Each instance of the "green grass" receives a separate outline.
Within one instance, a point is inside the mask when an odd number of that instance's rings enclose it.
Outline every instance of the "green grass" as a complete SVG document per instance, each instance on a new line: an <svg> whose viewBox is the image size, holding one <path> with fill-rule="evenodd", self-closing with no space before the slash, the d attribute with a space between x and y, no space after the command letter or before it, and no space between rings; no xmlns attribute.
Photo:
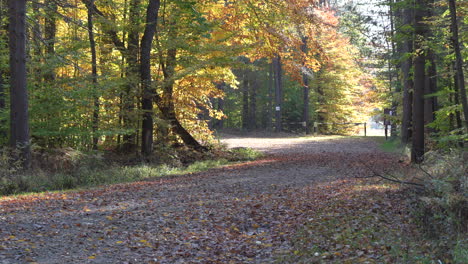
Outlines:
<svg viewBox="0 0 468 264"><path fill-rule="evenodd" d="M12 176L5 174L0 175L0 195L13 195L25 193L35 193L47 191L65 190L87 188L109 184L124 183L133 182L168 176L181 175L200 172L219 167L235 163L254 160L261 157L263 153L247 148L240 148L233 150L226 151L219 157L196 161L185 166L172 166L165 164L159 165L143 163L129 166L115 165L106 165L101 161L85 162L72 171L57 172L53 173L39 170L18 174Z"/></svg>

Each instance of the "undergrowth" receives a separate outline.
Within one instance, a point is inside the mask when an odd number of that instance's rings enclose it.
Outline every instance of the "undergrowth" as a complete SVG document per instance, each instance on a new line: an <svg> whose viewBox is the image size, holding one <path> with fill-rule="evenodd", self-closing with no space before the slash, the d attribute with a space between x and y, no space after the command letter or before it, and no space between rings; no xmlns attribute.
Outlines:
<svg viewBox="0 0 468 264"><path fill-rule="evenodd" d="M8 150L0 150L0 195L8 195L31 192L38 192L70 189L108 184L131 182L153 178L199 172L236 162L255 160L262 154L252 149L242 148L230 150L218 148L206 153L200 153L184 149L177 152L168 152L158 151L153 157L144 160L119 156L106 157L102 152L86 153L71 149L54 150L34 153L33 169L23 173L16 164L12 162Z"/></svg>
<svg viewBox="0 0 468 264"><path fill-rule="evenodd" d="M410 177L418 180L424 185L424 189L419 191L415 192L411 202L413 209L413 217L415 221L421 228L425 237L429 240L435 254L441 256L448 256L453 263L468 263L468 176L467 163L468 153L460 150L452 150L443 152L439 151L430 152L426 154L424 163L418 168L413 173Z"/></svg>

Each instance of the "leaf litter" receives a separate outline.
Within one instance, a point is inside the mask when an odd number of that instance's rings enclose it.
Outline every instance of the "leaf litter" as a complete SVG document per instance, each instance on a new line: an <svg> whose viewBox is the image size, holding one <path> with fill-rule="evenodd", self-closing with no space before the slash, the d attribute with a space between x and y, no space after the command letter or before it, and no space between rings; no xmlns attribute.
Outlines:
<svg viewBox="0 0 468 264"><path fill-rule="evenodd" d="M379 151L374 141L357 138L346 138L318 141L311 139L239 139L227 140L230 146L255 146L260 142L267 155L260 160L214 169L206 172L125 184L120 184L73 192L50 193L4 198L0 202L0 263L398 263L411 254L431 256L421 243L412 242L416 231L410 222L402 191L396 186L373 180L355 178L368 176L370 172L359 163L363 160L380 169L396 169L401 165L397 156Z"/></svg>

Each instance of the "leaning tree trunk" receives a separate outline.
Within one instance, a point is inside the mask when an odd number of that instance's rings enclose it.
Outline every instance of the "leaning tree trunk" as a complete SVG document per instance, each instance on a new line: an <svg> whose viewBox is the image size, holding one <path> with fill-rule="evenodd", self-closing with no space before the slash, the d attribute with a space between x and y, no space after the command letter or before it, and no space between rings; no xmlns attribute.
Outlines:
<svg viewBox="0 0 468 264"><path fill-rule="evenodd" d="M144 34L141 41L141 55L140 74L143 94L142 99L143 120L142 125L142 140L141 151L144 156L148 156L152 154L153 148L153 97L155 96L155 92L151 85L151 50L154 37L155 36L160 4L160 0L150 0L147 10L146 23Z"/></svg>
<svg viewBox="0 0 468 264"><path fill-rule="evenodd" d="M93 9L88 7L88 27L89 41L91 52L92 61L91 59L92 68L92 72L93 94L93 105L94 103L93 111L92 130L93 134L92 143L93 150L97 150L98 146L99 136L97 135L99 126L99 111L100 105L99 98L97 90L98 77L97 68L97 62L96 45L94 33L93 16ZM91 0L93 6L94 4L94 0Z"/></svg>
<svg viewBox="0 0 468 264"><path fill-rule="evenodd" d="M23 169L30 169L31 160L29 128L28 113L28 100L26 70L26 25L25 21L26 15L26 0L9 0L9 20L10 24L9 29L10 68L10 143L12 148L16 150L19 155L16 157L21 160Z"/></svg>
<svg viewBox="0 0 468 264"><path fill-rule="evenodd" d="M424 9L427 8L426 0L416 0L417 4L415 14L415 32L417 39L414 44L414 48L417 52L414 59L414 82L413 105L413 135L411 155L411 161L414 163L421 163L425 152L424 145L424 101L425 79L425 60L424 47L422 40L426 34L426 27L423 21Z"/></svg>
<svg viewBox="0 0 468 264"><path fill-rule="evenodd" d="M182 125L178 120L175 108L173 96L174 81L175 70L177 62L176 60L177 50L174 48L168 50L168 54L166 60L166 64L164 67L163 72L165 80L162 88L163 92L163 96L161 97L154 92L154 97L158 106L159 110L161 111L162 117L171 127L172 132L181 138L185 145L195 150L199 151L203 151L207 150L206 147L202 146Z"/></svg>
<svg viewBox="0 0 468 264"><path fill-rule="evenodd" d="M457 14L456 9L456 5L455 0L448 0L451 21L452 41L453 46L455 53L456 61L456 73L457 81L459 89L460 99L463 107L463 111L465 119L465 127L468 132L468 107L466 91L465 84L463 68L463 58L461 54L460 47L458 32Z"/></svg>

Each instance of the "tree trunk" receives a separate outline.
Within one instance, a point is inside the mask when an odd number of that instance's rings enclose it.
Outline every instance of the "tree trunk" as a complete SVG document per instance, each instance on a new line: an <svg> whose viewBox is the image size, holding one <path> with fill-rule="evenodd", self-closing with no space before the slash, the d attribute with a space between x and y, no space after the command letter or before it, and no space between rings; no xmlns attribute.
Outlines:
<svg viewBox="0 0 468 264"><path fill-rule="evenodd" d="M434 56L435 56L432 50L428 50L427 54L427 58L430 64L427 68L427 73L425 77L425 100L424 104L425 110L424 109L425 115L424 119L426 125L434 121L437 101L437 97L428 95L433 94L437 91L437 75ZM427 128L428 133L432 129Z"/></svg>
<svg viewBox="0 0 468 264"><path fill-rule="evenodd" d="M4 84L3 76L3 72L4 71L0 70L0 113L4 112L6 109L6 102L5 97L6 99ZM6 138L7 136L7 132L6 125L4 121L5 120L0 120L0 141ZM1 15L0 17L0 22L1 20Z"/></svg>
<svg viewBox="0 0 468 264"><path fill-rule="evenodd" d="M277 132L281 132L282 130L282 71L281 58L278 54L273 60L274 69L275 81L275 103L276 101L275 112L276 126L275 131Z"/></svg>
<svg viewBox="0 0 468 264"><path fill-rule="evenodd" d="M455 0L448 0L449 8L450 12L451 26L452 38L452 42L455 53L456 61L455 59L456 67L456 73L457 81L459 89L460 99L463 107L463 111L465 119L465 127L468 132L468 107L466 91L465 84L463 68L463 58L461 54L459 39L458 32L458 26L457 17L456 4Z"/></svg>
<svg viewBox="0 0 468 264"><path fill-rule="evenodd" d="M144 156L148 156L152 154L153 148L153 99L155 91L151 86L151 50L153 41L156 31L159 10L160 4L160 0L150 0L147 10L145 31L141 41L141 54L140 75L143 94L142 99L143 120L142 123L142 139L141 151Z"/></svg>
<svg viewBox="0 0 468 264"><path fill-rule="evenodd" d="M137 123L135 120L135 91L137 90L138 82L137 80L139 72L138 65L139 44L139 31L136 26L139 24L139 20L141 15L139 11L139 7L141 4L141 0L130 0L129 19L130 29L128 33L128 42L124 57L125 57L126 63L125 75L127 79L124 90L123 97L123 111L122 118L125 130L133 130ZM128 153L132 152L136 149L137 143L136 145L137 135L133 132L123 135L123 141L122 150Z"/></svg>
<svg viewBox="0 0 468 264"><path fill-rule="evenodd" d="M275 86L274 77L274 66L272 61L269 66L269 77L268 92L268 96L267 115L267 124L266 126L268 131L271 131L272 129L272 118L273 102L274 84Z"/></svg>
<svg viewBox="0 0 468 264"><path fill-rule="evenodd" d="M31 164L30 142L28 112L28 100L26 70L26 25L25 21L26 15L26 0L8 0L10 14L9 38L10 60L10 131L10 144L12 148L17 150L19 155L18 158L21 160L23 169L29 169Z"/></svg>
<svg viewBox="0 0 468 264"><path fill-rule="evenodd" d="M48 14L45 18L44 32L45 44L45 50L46 58L49 60L55 56L55 48L57 28L56 15L58 8L57 3L52 1L47 3L48 7ZM55 80L55 68L50 66L44 74L44 80L47 82L51 82Z"/></svg>
<svg viewBox="0 0 468 264"><path fill-rule="evenodd" d="M459 105L460 103L460 98L458 78L455 72L456 72L456 69L455 62L453 62L453 66L454 72L453 79L454 87L453 85L454 90L454 94L453 95L454 99L454 103L455 105ZM461 114L460 111L456 110L455 115L456 123L456 127L457 129L461 129L463 126L461 118Z"/></svg>
<svg viewBox="0 0 468 264"><path fill-rule="evenodd" d="M248 130L249 122L249 88L248 71L243 69L242 74L243 83L242 88L242 130Z"/></svg>
<svg viewBox="0 0 468 264"><path fill-rule="evenodd" d="M412 109L413 91L412 93L413 85L413 81L410 72L412 66L412 62L408 55L413 52L413 40L414 38L412 32L402 32L406 35L402 45L402 54L405 58L401 63L402 78L403 94L403 111L402 115L401 136L401 142L405 145L409 143L412 137ZM410 8L406 8L403 12L404 16L403 19L403 23L408 25L412 24L413 16L413 10Z"/></svg>
<svg viewBox="0 0 468 264"><path fill-rule="evenodd" d="M255 71L251 71L249 80L250 79L249 104L250 104L249 109L249 129L254 131L257 127L257 114L256 116L257 108L257 98L258 84L257 75Z"/></svg>
<svg viewBox="0 0 468 264"><path fill-rule="evenodd" d="M303 65L304 69L303 70L302 76L303 82L303 120L304 124L305 132L306 135L310 133L309 124L309 78L308 78L306 70L305 65ZM302 42L303 40L302 51L305 55L307 52L307 39L303 37Z"/></svg>
<svg viewBox="0 0 468 264"><path fill-rule="evenodd" d="M224 112L224 106L225 102L223 98L221 97L219 98L218 99L217 110L223 112ZM215 128L218 129L223 129L224 127L224 118L223 118L219 120L216 120L216 124ZM220 84L217 87L219 90L224 92L226 84L224 82Z"/></svg>
<svg viewBox="0 0 468 264"><path fill-rule="evenodd" d="M93 16L93 9L88 7L88 30L91 53L92 61L91 59L92 69L93 96L93 102L94 106L93 109L92 132L93 136L92 141L92 146L94 150L98 150L98 144L99 138L98 134L99 124L99 115L100 103L97 88L98 81L97 62L96 45L94 33ZM92 0L92 4L94 5L94 0Z"/></svg>
<svg viewBox="0 0 468 264"><path fill-rule="evenodd" d="M6 109L6 98L4 78L4 71L2 67L0 67L0 113L5 111ZM6 28L6 22L4 25L4 18L6 17L7 9L6 11L6 6L4 4L4 0L0 0L0 30L6 29L5 30L6 33L8 30L7 26ZM6 120L1 120L0 123L0 139L3 139L2 140L7 138L7 125L5 121ZM4 37L0 35L0 45L0 49L3 50L7 48L7 47L3 45L3 41L5 41Z"/></svg>
<svg viewBox="0 0 468 264"><path fill-rule="evenodd" d="M423 21L424 9L427 8L426 0L416 0L415 21L415 32L417 39L414 44L414 48L417 52L414 59L414 82L413 105L413 135L411 155L411 161L414 163L420 163L423 161L423 157L425 150L424 142L425 138L424 127L424 101L425 79L425 54L424 47L422 40L426 35L426 27Z"/></svg>

